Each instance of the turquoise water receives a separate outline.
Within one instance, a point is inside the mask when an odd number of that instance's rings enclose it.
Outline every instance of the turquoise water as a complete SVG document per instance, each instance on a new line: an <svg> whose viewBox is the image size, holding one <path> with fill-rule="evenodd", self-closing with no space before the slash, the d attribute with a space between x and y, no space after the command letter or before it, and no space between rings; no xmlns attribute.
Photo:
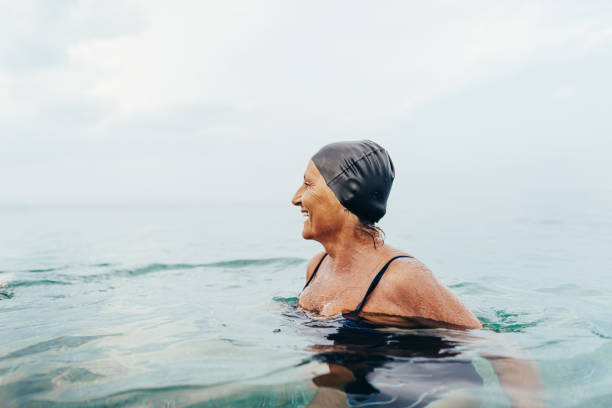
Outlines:
<svg viewBox="0 0 612 408"><path fill-rule="evenodd" d="M370 383L384 391L377 394L380 398L394 396L393 387L411 388L411 382L393 375L393 367L407 367L446 347L420 352L411 340L426 339L426 345L451 342L452 358L470 359L485 384L476 391L486 407L510 406L487 360L479 356L484 349L512 355L513 351L497 349L500 340L514 344L538 363L545 384L547 402L554 407L612 407L612 281L609 276L612 265L612 206L603 202L585 202L578 196L560 200L544 199L508 209L475 208L446 215L434 211L392 210L384 221L388 242L417 256L474 311L487 329L466 335L448 330L404 332L390 330L384 344L366 350L355 342L361 332L351 332L341 340L344 324L339 318L320 323L294 309L294 300L303 284L306 261L319 247L300 239L301 215L289 206L241 205L190 207L66 207L44 208L10 207L0 208L0 405L10 407L120 407L307 406L324 387L318 388L332 358L338 365L345 354L360 357L371 352L394 362L375 363L368 373ZM364 332L367 344L379 335ZM373 378L387 373L386 384ZM388 348L391 343L402 344L400 348Z"/></svg>

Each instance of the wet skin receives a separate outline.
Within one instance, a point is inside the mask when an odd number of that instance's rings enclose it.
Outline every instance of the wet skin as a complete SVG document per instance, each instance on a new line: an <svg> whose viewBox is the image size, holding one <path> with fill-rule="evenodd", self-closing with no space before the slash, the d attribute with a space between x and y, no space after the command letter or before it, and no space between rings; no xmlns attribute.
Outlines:
<svg viewBox="0 0 612 408"><path fill-rule="evenodd" d="M385 263L394 256L407 254L379 241L375 245L372 238L360 231L358 218L342 206L312 161L310 161L304 175L304 181L293 197L292 204L298 206L306 216L301 236L306 239L313 239L321 243L328 255L321 265L314 279L298 298L298 305L306 310L315 312L322 316L331 316L355 310L362 299L374 277ZM363 315L372 314L422 318L465 328L482 328L480 322L447 288L440 284L427 267L415 258L400 258L393 261L376 288L369 297L363 308ZM313 257L308 264L306 276L307 281L325 252L321 252Z"/></svg>

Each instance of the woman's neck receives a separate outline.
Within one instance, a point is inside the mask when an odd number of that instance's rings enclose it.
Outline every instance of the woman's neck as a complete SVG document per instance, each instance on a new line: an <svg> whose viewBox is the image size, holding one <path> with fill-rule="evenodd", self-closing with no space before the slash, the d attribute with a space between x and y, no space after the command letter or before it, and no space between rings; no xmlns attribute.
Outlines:
<svg viewBox="0 0 612 408"><path fill-rule="evenodd" d="M359 269L377 259L382 253L385 248L383 242L377 242L375 246L372 238L368 236L358 236L345 234L327 242L321 242L325 249L331 259L332 270L339 273L352 272Z"/></svg>

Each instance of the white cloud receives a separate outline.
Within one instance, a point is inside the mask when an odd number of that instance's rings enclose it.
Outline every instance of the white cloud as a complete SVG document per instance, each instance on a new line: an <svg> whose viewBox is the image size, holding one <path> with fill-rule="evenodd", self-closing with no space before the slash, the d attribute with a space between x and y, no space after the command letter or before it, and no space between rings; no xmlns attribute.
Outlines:
<svg viewBox="0 0 612 408"><path fill-rule="evenodd" d="M170 6L165 2L146 2L148 27L134 36L104 39L78 44L70 49L72 63L94 70L97 82L89 89L92 95L117 103L125 114L148 112L188 103L209 103L253 107L267 106L277 109L297 110L318 114L332 110L346 117L379 116L427 101L458 89L473 80L510 71L540 52L546 51L584 33L586 27L574 24L557 24L548 18L547 10L529 3L522 6L452 5L443 8L423 3L417 6L403 2L382 5L360 2L340 2L330 5L289 2L239 3L183 2Z"/></svg>
<svg viewBox="0 0 612 408"><path fill-rule="evenodd" d="M288 174L304 170L302 161L326 140L371 137L399 148L429 143L415 134L410 141L402 139L413 111L488 82L502 82L525 69L561 61L572 61L609 49L610 29L603 10L574 4L515 2L428 3L347 1L311 3L279 1L182 2L144 1L127 2L80 1L57 4L30 1L5 2L0 21L0 173L12 175L3 185L8 198L0 198L0 202L162 200L172 196L187 200L205 200L211 187L233 197L257 194L264 179L278 173L279 162L288 169L277 180L284 190L294 179ZM577 79L560 78L552 98L568 98L573 95L563 83ZM448 136L440 144L449 156L461 145ZM526 102L532 97L533 87L524 83ZM258 168L246 174L236 168L248 165ZM444 153L437 158L443 166Z"/></svg>

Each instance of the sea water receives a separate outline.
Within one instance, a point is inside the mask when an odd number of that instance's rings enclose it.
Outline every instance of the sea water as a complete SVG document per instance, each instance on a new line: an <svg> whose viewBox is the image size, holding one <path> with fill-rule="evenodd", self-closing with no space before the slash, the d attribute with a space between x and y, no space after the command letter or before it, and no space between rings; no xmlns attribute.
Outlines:
<svg viewBox="0 0 612 408"><path fill-rule="evenodd" d="M306 407L322 388L317 385L329 369L324 353L338 351L332 336L344 327L340 317L321 321L296 309L295 300L303 286L308 259L321 249L317 243L302 241L300 211L284 203L186 206L4 207L0 211L0 407L218 407ZM384 220L388 243L417 257L476 314L486 328L472 333L415 331L409 334L456 340L456 353L471 361L485 384L477 392L483 406L502 407L510 405L487 359L481 356L482 349L536 362L545 384L547 404L552 407L612 407L612 205L598 202L585 205L578 196L552 204L550 199L510 211L487 208L450 214L394 208ZM413 363L428 356L414 354L409 344L394 348L376 348L376 353L389 361ZM360 359L367 348L354 347L352 333L341 349ZM401 333L390 328L384 344L402 343ZM412 382L389 375L386 381L410 389ZM386 363L378 364L367 373L367 378L383 371ZM457 340L463 335L486 339L479 342ZM496 344L512 343L515 348L495 350ZM360 406L373 406L377 401L365 398ZM372 380L372 387L385 388Z"/></svg>

